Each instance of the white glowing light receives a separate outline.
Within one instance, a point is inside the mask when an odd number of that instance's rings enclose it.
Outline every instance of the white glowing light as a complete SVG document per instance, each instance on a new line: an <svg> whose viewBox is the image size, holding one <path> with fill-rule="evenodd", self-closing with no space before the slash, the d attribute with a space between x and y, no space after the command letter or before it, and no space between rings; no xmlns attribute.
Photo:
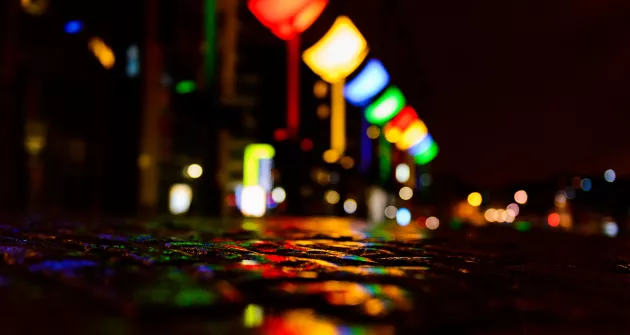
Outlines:
<svg viewBox="0 0 630 335"><path fill-rule="evenodd" d="M410 178L410 174L411 174L410 168L407 164L403 163L397 165L395 171L395 175L396 179L399 183L403 183L407 182Z"/></svg>
<svg viewBox="0 0 630 335"><path fill-rule="evenodd" d="M169 209L172 214L177 215L185 214L189 210L192 200L193 193L192 189L189 185L185 184L175 184L170 188L169 197Z"/></svg>
<svg viewBox="0 0 630 335"><path fill-rule="evenodd" d="M356 211L358 206L356 201L353 199L348 199L343 203L344 211L348 214L354 214Z"/></svg>
<svg viewBox="0 0 630 335"><path fill-rule="evenodd" d="M247 217L261 217L265 215L267 207L267 201L265 189L262 186L257 185L253 186L244 186L241 192L240 209L243 215Z"/></svg>
<svg viewBox="0 0 630 335"><path fill-rule="evenodd" d="M272 199L275 203L279 204L285 201L286 199L286 194L285 190L281 187L275 187L272 191L271 193Z"/></svg>
<svg viewBox="0 0 630 335"><path fill-rule="evenodd" d="M398 209L395 216L397 223L401 226L407 226L411 221L411 212L406 208L401 208L399 209Z"/></svg>

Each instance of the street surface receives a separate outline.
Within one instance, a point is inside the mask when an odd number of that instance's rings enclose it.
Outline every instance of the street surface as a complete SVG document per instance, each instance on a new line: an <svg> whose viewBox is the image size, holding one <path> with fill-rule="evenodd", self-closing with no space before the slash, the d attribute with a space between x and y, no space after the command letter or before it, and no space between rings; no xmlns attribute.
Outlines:
<svg viewBox="0 0 630 335"><path fill-rule="evenodd" d="M455 231L445 224L433 232L411 224L405 228L392 223L373 225L341 218L284 219L225 222L194 220L175 222L111 222L86 226L70 222L36 222L0 226L0 307L3 334L57 333L62 334L303 334L627 334L630 324L630 245L627 240L536 230L521 233L510 227L461 228Z"/></svg>

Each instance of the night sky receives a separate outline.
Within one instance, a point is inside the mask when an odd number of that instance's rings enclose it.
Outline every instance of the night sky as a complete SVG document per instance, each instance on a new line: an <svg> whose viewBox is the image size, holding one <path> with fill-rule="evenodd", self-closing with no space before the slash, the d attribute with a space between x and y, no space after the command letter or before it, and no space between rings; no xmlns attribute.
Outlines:
<svg viewBox="0 0 630 335"><path fill-rule="evenodd" d="M545 178L557 172L584 173L603 173L604 169L613 168L620 174L630 173L630 155L628 130L630 105L630 2L605 0L506 0L389 1L366 0L337 2L335 10L347 13L364 33L377 57L381 58L392 74L394 82L402 88L411 104L416 108L442 149L433 166L435 172L457 175L466 181L484 185L509 183Z"/></svg>

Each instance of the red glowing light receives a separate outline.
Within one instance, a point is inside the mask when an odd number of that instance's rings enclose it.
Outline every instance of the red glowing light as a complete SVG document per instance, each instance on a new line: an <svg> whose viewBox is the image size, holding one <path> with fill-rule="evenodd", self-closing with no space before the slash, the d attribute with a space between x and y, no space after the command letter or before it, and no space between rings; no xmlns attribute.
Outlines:
<svg viewBox="0 0 630 335"><path fill-rule="evenodd" d="M329 0L248 0L248 7L250 10L262 24L268 28L278 37L284 40L289 40L303 32L311 26L321 14L327 5Z"/></svg>
<svg viewBox="0 0 630 335"><path fill-rule="evenodd" d="M301 143L300 146L303 151L307 152L312 150L313 148L313 144L312 140L308 139L304 139Z"/></svg>
<svg viewBox="0 0 630 335"><path fill-rule="evenodd" d="M405 106L387 125L388 127L397 128L402 131L408 128L414 121L418 119L416 111L410 106Z"/></svg>
<svg viewBox="0 0 630 335"><path fill-rule="evenodd" d="M278 129L274 131L274 139L279 142L284 141L288 139L288 133L286 129Z"/></svg>
<svg viewBox="0 0 630 335"><path fill-rule="evenodd" d="M548 224L552 227L557 227L560 223L560 215L557 213L551 213L548 217Z"/></svg>

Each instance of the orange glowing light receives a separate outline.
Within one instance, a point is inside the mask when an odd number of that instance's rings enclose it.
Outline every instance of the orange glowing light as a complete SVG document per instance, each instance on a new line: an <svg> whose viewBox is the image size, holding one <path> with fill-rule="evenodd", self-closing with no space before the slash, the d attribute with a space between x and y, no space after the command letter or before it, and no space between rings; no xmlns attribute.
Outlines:
<svg viewBox="0 0 630 335"><path fill-rule="evenodd" d="M278 37L284 40L289 40L305 31L316 21L328 4L328 0L248 0L248 8L261 23L268 28Z"/></svg>

